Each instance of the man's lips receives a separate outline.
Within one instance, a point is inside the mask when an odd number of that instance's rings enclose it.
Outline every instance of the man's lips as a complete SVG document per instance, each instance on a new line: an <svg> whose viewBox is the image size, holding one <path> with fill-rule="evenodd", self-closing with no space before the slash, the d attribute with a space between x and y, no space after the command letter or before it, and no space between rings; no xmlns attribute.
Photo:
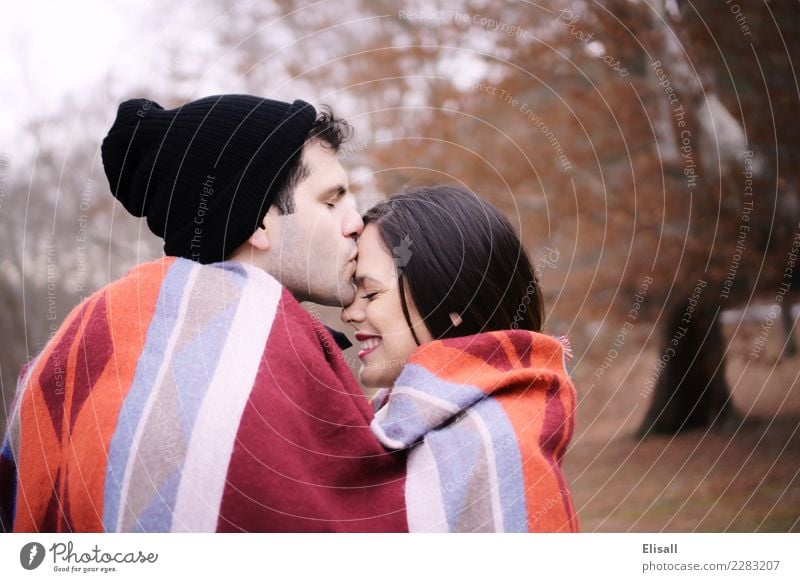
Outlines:
<svg viewBox="0 0 800 582"><path fill-rule="evenodd" d="M376 349L380 344L382 340L380 335L364 333L365 332L358 332L354 335L357 341L361 342L361 349L358 354L359 359L363 359L370 353Z"/></svg>

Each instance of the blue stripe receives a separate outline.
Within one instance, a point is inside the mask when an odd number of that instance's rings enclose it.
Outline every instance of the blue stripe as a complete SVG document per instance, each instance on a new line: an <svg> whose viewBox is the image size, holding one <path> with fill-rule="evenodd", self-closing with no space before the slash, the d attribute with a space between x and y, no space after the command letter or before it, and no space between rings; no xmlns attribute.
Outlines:
<svg viewBox="0 0 800 582"><path fill-rule="evenodd" d="M162 284L151 324L148 329L146 341L138 361L133 383L120 410L114 434L110 446L105 480L103 522L106 531L115 531L120 504L120 497L125 471L133 440L165 353L167 344L177 320L181 301L190 272L197 264L187 260L178 259L169 268Z"/></svg>
<svg viewBox="0 0 800 582"><path fill-rule="evenodd" d="M174 354L171 366L174 376L179 408L179 419L184 441L188 442L201 405L209 388L231 328L241 297L241 286L245 280L240 277L230 277L231 282L239 283L238 296L223 308L221 299L213 304L212 308L221 308L220 313L205 324L203 329L189 342L184 345L179 352ZM197 284L202 285L202 280L198 280Z"/></svg>
<svg viewBox="0 0 800 582"><path fill-rule="evenodd" d="M427 434L425 440L435 458L449 531L456 531L461 513L465 508L470 483L480 460L485 457L482 440L479 434L462 422L457 422L447 427Z"/></svg>
<svg viewBox="0 0 800 582"><path fill-rule="evenodd" d="M414 364L407 364L397 380L394 386L409 386L426 393L448 401L463 409L485 397L485 392L470 384L461 384L445 381L421 366Z"/></svg>
<svg viewBox="0 0 800 582"><path fill-rule="evenodd" d="M170 532L173 512L181 477L182 475L180 469L175 471L154 496L152 502L138 517L133 531L137 533L146 532Z"/></svg>
<svg viewBox="0 0 800 582"><path fill-rule="evenodd" d="M387 436L408 446L414 443L431 430L436 428L452 417L453 411L440 408L433 403L419 398L412 394L395 391L391 396L387 414L379 423ZM407 386L451 403L461 411L487 397L484 392L472 385L454 383L443 380L420 365L408 364L395 383L396 387Z"/></svg>
<svg viewBox="0 0 800 582"><path fill-rule="evenodd" d="M247 271L242 264L236 261L226 261L224 262L216 263L208 266L210 267L231 273L235 276L231 278L238 282L241 290L248 279Z"/></svg>
<svg viewBox="0 0 800 582"><path fill-rule="evenodd" d="M469 486L473 477L484 473L486 469L495 471L497 475L500 503L503 516L503 532L527 532L527 512L520 451L515 431L499 403L493 398L486 398L471 409L485 424L491 436L491 444L495 459L495 466L477 468L476 464L486 459L484 438L464 420L458 421L444 428L427 433L425 440L435 459L440 481L441 493L450 531L454 531L458 525L460 513L464 510ZM485 484L488 497L490 484L487 479Z"/></svg>
<svg viewBox="0 0 800 582"><path fill-rule="evenodd" d="M528 532L527 513L521 455L516 433L507 416L498 402L493 398L488 398L474 406L474 411L479 415L486 425L492 437L492 444L498 481L499 495L503 514L504 526L504 531L511 532Z"/></svg>

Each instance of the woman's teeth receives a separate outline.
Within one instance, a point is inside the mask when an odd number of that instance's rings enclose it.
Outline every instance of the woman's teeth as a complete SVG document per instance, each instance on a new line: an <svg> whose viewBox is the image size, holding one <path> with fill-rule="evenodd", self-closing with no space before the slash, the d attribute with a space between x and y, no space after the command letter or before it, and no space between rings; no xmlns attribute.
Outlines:
<svg viewBox="0 0 800 582"><path fill-rule="evenodd" d="M361 350L370 350L376 347L380 344L380 338L370 338L361 342Z"/></svg>

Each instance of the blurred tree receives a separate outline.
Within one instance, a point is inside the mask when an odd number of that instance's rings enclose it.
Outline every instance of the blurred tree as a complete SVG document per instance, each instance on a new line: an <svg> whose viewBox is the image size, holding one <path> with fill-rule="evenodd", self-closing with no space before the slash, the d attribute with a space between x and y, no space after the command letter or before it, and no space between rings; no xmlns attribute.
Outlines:
<svg viewBox="0 0 800 582"><path fill-rule="evenodd" d="M34 119L21 130L21 141L36 141L35 155L30 159L22 155L10 158L2 205L3 227L0 231L0 246L5 250L0 269L0 298L5 308L0 311L0 328L3 332L4 348L0 353L0 378L4 408L2 422L9 412L17 377L23 365L37 355L73 307L100 287L117 278L138 262L160 255L156 240L142 233L140 224L119 208L111 195L100 162L99 147L104 134L107 96L97 93L79 103L68 98L58 112L47 118Z"/></svg>
<svg viewBox="0 0 800 582"><path fill-rule="evenodd" d="M352 0L306 4L295 0L219 2L191 11L193 36L164 42L163 70L155 96L166 107L197 97L198 75L235 79L235 90L282 98L300 97L334 104L358 129L357 139L340 153L358 191L368 200L422 182L461 182L503 209L517 226L544 282L549 330L581 335L590 346L605 328L653 323L661 329L660 361L646 386L624 386L650 403L640 434L714 426L737 420L724 375L726 347L719 330L719 311L761 297L777 300L790 243L798 231L798 83L792 64L800 58L796 4L787 0L738 5L710 0L593 1L491 2L467 0L438 7L422 1ZM2 241L7 254L0 269L0 297L8 308L0 316L3 331L10 337L25 337L0 356L5 394L21 363L37 352L49 334L51 300L55 299L57 321L86 293L121 275L132 263L158 255L158 243L114 205L100 167L98 150L116 94L88 90L87 102L64 103L63 114L40 120L25 132L39 144L29 172L8 170L4 188ZM76 240L88 220L88 246ZM88 210L81 209L82 192L89 199ZM80 125L69 113L83 111ZM139 95L155 94L144 86Z"/></svg>
<svg viewBox="0 0 800 582"><path fill-rule="evenodd" d="M313 21L290 17L291 28L309 43L331 47L330 62L310 68L304 51L289 65L294 74L319 87L337 87L359 103L355 110L368 116L368 134L375 138L361 155L378 169L373 187L388 193L419 182L460 181L506 210L517 223L530 249L555 248L561 258L559 269L546 273L550 327L571 328L578 321L625 322L643 282L652 279L635 321L651 320L661 326L663 341L659 364L641 393L651 404L639 434L723 425L738 419L724 377L726 348L717 323L721 309L776 294L790 240L798 226L797 181L797 85L791 62L799 57L795 4L787 1L746 6L750 34L745 35L732 4L610 1L604 2L490 4L475 0L437 8L425 3L351 2L326 15L324 4ZM289 15L301 4L287 0L280 4Z"/></svg>
<svg viewBox="0 0 800 582"><path fill-rule="evenodd" d="M793 65L800 59L800 22L796 17L797 4L787 0L754 4L722 3L710 1L678 2L679 8L672 21L672 28L677 30L700 86L689 96L694 127L705 128L695 146L700 175L693 205L697 213L696 230L703 245L680 270L689 286L701 278L709 285L689 324L684 323L687 305L671 301L663 328L665 354L675 337L685 335L656 386L653 402L639 432L673 433L685 428L704 427L718 423L738 424L725 383L725 351L719 327L720 311L735 304L748 303L760 296L772 302L785 302L782 321L786 329L792 289L798 289L798 278L784 277L788 251L793 237L800 235L800 205L798 201L800 169L797 137L800 133L800 119L797 115L800 94Z"/></svg>

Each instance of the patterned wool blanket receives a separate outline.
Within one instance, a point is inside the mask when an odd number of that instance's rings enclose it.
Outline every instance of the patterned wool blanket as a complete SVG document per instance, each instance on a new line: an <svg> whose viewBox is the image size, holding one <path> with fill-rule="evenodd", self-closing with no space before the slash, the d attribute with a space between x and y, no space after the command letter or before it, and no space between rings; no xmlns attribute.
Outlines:
<svg viewBox="0 0 800 582"><path fill-rule="evenodd" d="M403 495L405 454L387 454L369 430L373 414L329 332L269 275L255 268L231 262L205 266L183 259L168 258L140 266L78 305L21 379L0 459L0 531L404 531L407 527Z"/></svg>
<svg viewBox="0 0 800 582"><path fill-rule="evenodd" d="M409 530L416 531L486 532L578 532L578 519L560 466L573 432L576 393L565 369L565 356L569 354L566 342L541 334L519 330L481 334L425 344L416 350L390 392L379 393L373 403L378 409L371 427L386 448L399 451L410 446L405 490Z"/></svg>

